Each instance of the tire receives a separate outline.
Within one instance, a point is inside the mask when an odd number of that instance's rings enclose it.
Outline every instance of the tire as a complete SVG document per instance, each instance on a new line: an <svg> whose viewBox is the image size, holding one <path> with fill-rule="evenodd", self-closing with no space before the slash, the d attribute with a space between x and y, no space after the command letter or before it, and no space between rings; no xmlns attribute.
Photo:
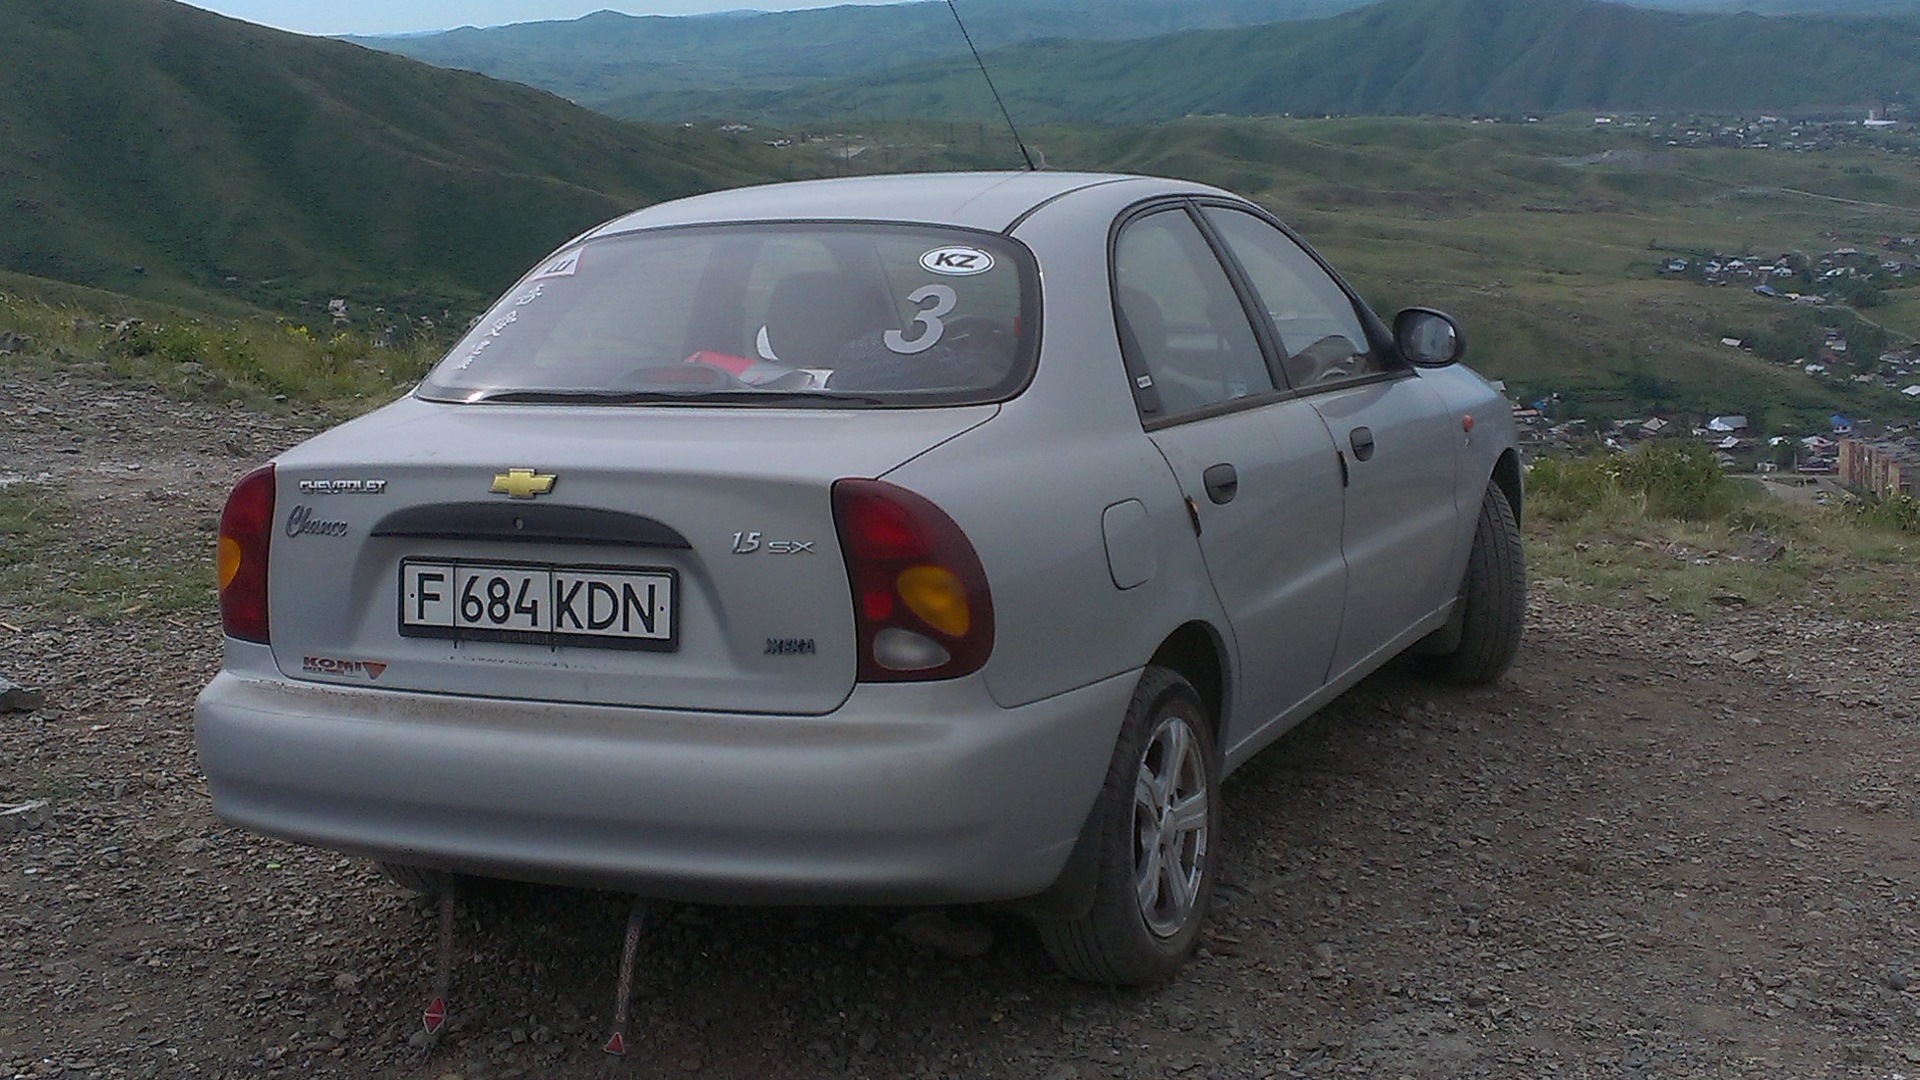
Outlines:
<svg viewBox="0 0 1920 1080"><path fill-rule="evenodd" d="M410 865L382 861L375 864L378 871L391 882L405 889L427 897L437 897L453 884L454 876L444 872Z"/></svg>
<svg viewBox="0 0 1920 1080"><path fill-rule="evenodd" d="M1099 846L1094 901L1088 913L1076 918L1035 920L1039 936L1056 965L1072 978L1107 985L1147 986L1173 977L1193 953L1205 920L1217 874L1221 839L1220 766L1207 713L1191 683L1173 671L1149 666L1133 696L1099 800Z"/></svg>
<svg viewBox="0 0 1920 1080"><path fill-rule="evenodd" d="M1504 491L1496 484L1489 484L1481 509L1460 597L1459 638L1456 647L1446 653L1423 658L1425 671L1435 679L1463 685L1486 685L1498 681L1510 667L1522 640L1526 603L1526 577L1520 528Z"/></svg>

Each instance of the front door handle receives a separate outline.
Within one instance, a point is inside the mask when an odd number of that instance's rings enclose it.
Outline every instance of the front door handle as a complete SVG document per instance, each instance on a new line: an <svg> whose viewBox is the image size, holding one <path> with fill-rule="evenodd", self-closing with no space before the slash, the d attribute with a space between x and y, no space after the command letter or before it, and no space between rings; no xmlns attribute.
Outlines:
<svg viewBox="0 0 1920 1080"><path fill-rule="evenodd" d="M1350 435L1350 443L1356 459L1362 462L1370 460L1374 453L1375 443L1373 434L1369 428L1363 426L1353 429Z"/></svg>
<svg viewBox="0 0 1920 1080"><path fill-rule="evenodd" d="M1211 501L1217 505L1224 505L1233 500L1237 493L1238 485L1237 471L1231 463L1222 463L1209 467L1203 474L1204 486Z"/></svg>

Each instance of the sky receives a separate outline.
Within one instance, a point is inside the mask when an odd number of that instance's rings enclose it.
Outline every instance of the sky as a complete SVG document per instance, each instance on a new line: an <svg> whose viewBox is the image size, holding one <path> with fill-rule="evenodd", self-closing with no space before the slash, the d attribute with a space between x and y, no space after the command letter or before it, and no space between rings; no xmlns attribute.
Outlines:
<svg viewBox="0 0 1920 1080"><path fill-rule="evenodd" d="M781 10L824 7L847 2L874 3L892 0L420 0L186 0L193 5L258 24L306 34L390 34L446 29L467 25L486 26L511 23L574 18L608 8L634 15L659 14L677 15L738 9Z"/></svg>

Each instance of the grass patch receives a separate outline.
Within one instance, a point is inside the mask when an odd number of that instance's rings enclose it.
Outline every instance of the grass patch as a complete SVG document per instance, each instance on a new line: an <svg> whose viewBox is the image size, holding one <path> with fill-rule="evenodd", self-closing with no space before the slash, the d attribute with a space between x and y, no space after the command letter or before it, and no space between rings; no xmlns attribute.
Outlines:
<svg viewBox="0 0 1920 1080"><path fill-rule="evenodd" d="M1537 462L1528 478L1529 561L1534 585L1549 598L1625 606L1660 604L1695 616L1721 610L1805 602L1835 606L1862 618L1893 618L1911 614L1920 582L1920 531L1905 531L1897 521L1840 506L1831 509L1778 501L1754 483L1729 477L1698 447L1649 445L1623 455Z"/></svg>
<svg viewBox="0 0 1920 1080"><path fill-rule="evenodd" d="M44 575L38 568L63 519L63 515L51 492L39 484L14 483L0 488L0 613L19 615L24 609L37 606L48 597Z"/></svg>
<svg viewBox="0 0 1920 1080"><path fill-rule="evenodd" d="M0 488L0 612L64 611L107 620L141 614L170 615L211 613L215 601L209 559L182 558L176 538L123 536L108 544L89 541L72 529L73 512L56 491L41 484L19 483Z"/></svg>
<svg viewBox="0 0 1920 1080"><path fill-rule="evenodd" d="M105 378L149 382L179 400L245 403L256 408L285 403L326 406L329 412L346 416L391 398L416 383L444 352L440 340L424 337L393 343L354 329L322 332L279 319L223 320L143 305L141 315L104 315L92 307L44 300L21 293L0 293L0 330L25 340L5 361L62 368Z"/></svg>

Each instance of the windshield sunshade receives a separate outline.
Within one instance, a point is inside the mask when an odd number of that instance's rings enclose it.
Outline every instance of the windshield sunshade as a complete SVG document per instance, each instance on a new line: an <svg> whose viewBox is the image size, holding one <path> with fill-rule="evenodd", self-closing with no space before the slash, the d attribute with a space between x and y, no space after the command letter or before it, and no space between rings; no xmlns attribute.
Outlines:
<svg viewBox="0 0 1920 1080"><path fill-rule="evenodd" d="M669 404L860 407L981 403L1006 399L1026 383L1037 335L1037 288L1029 254L1000 236L925 226L757 224L622 234L579 244L546 260L482 317L431 374L419 394L432 400L506 403Z"/></svg>

